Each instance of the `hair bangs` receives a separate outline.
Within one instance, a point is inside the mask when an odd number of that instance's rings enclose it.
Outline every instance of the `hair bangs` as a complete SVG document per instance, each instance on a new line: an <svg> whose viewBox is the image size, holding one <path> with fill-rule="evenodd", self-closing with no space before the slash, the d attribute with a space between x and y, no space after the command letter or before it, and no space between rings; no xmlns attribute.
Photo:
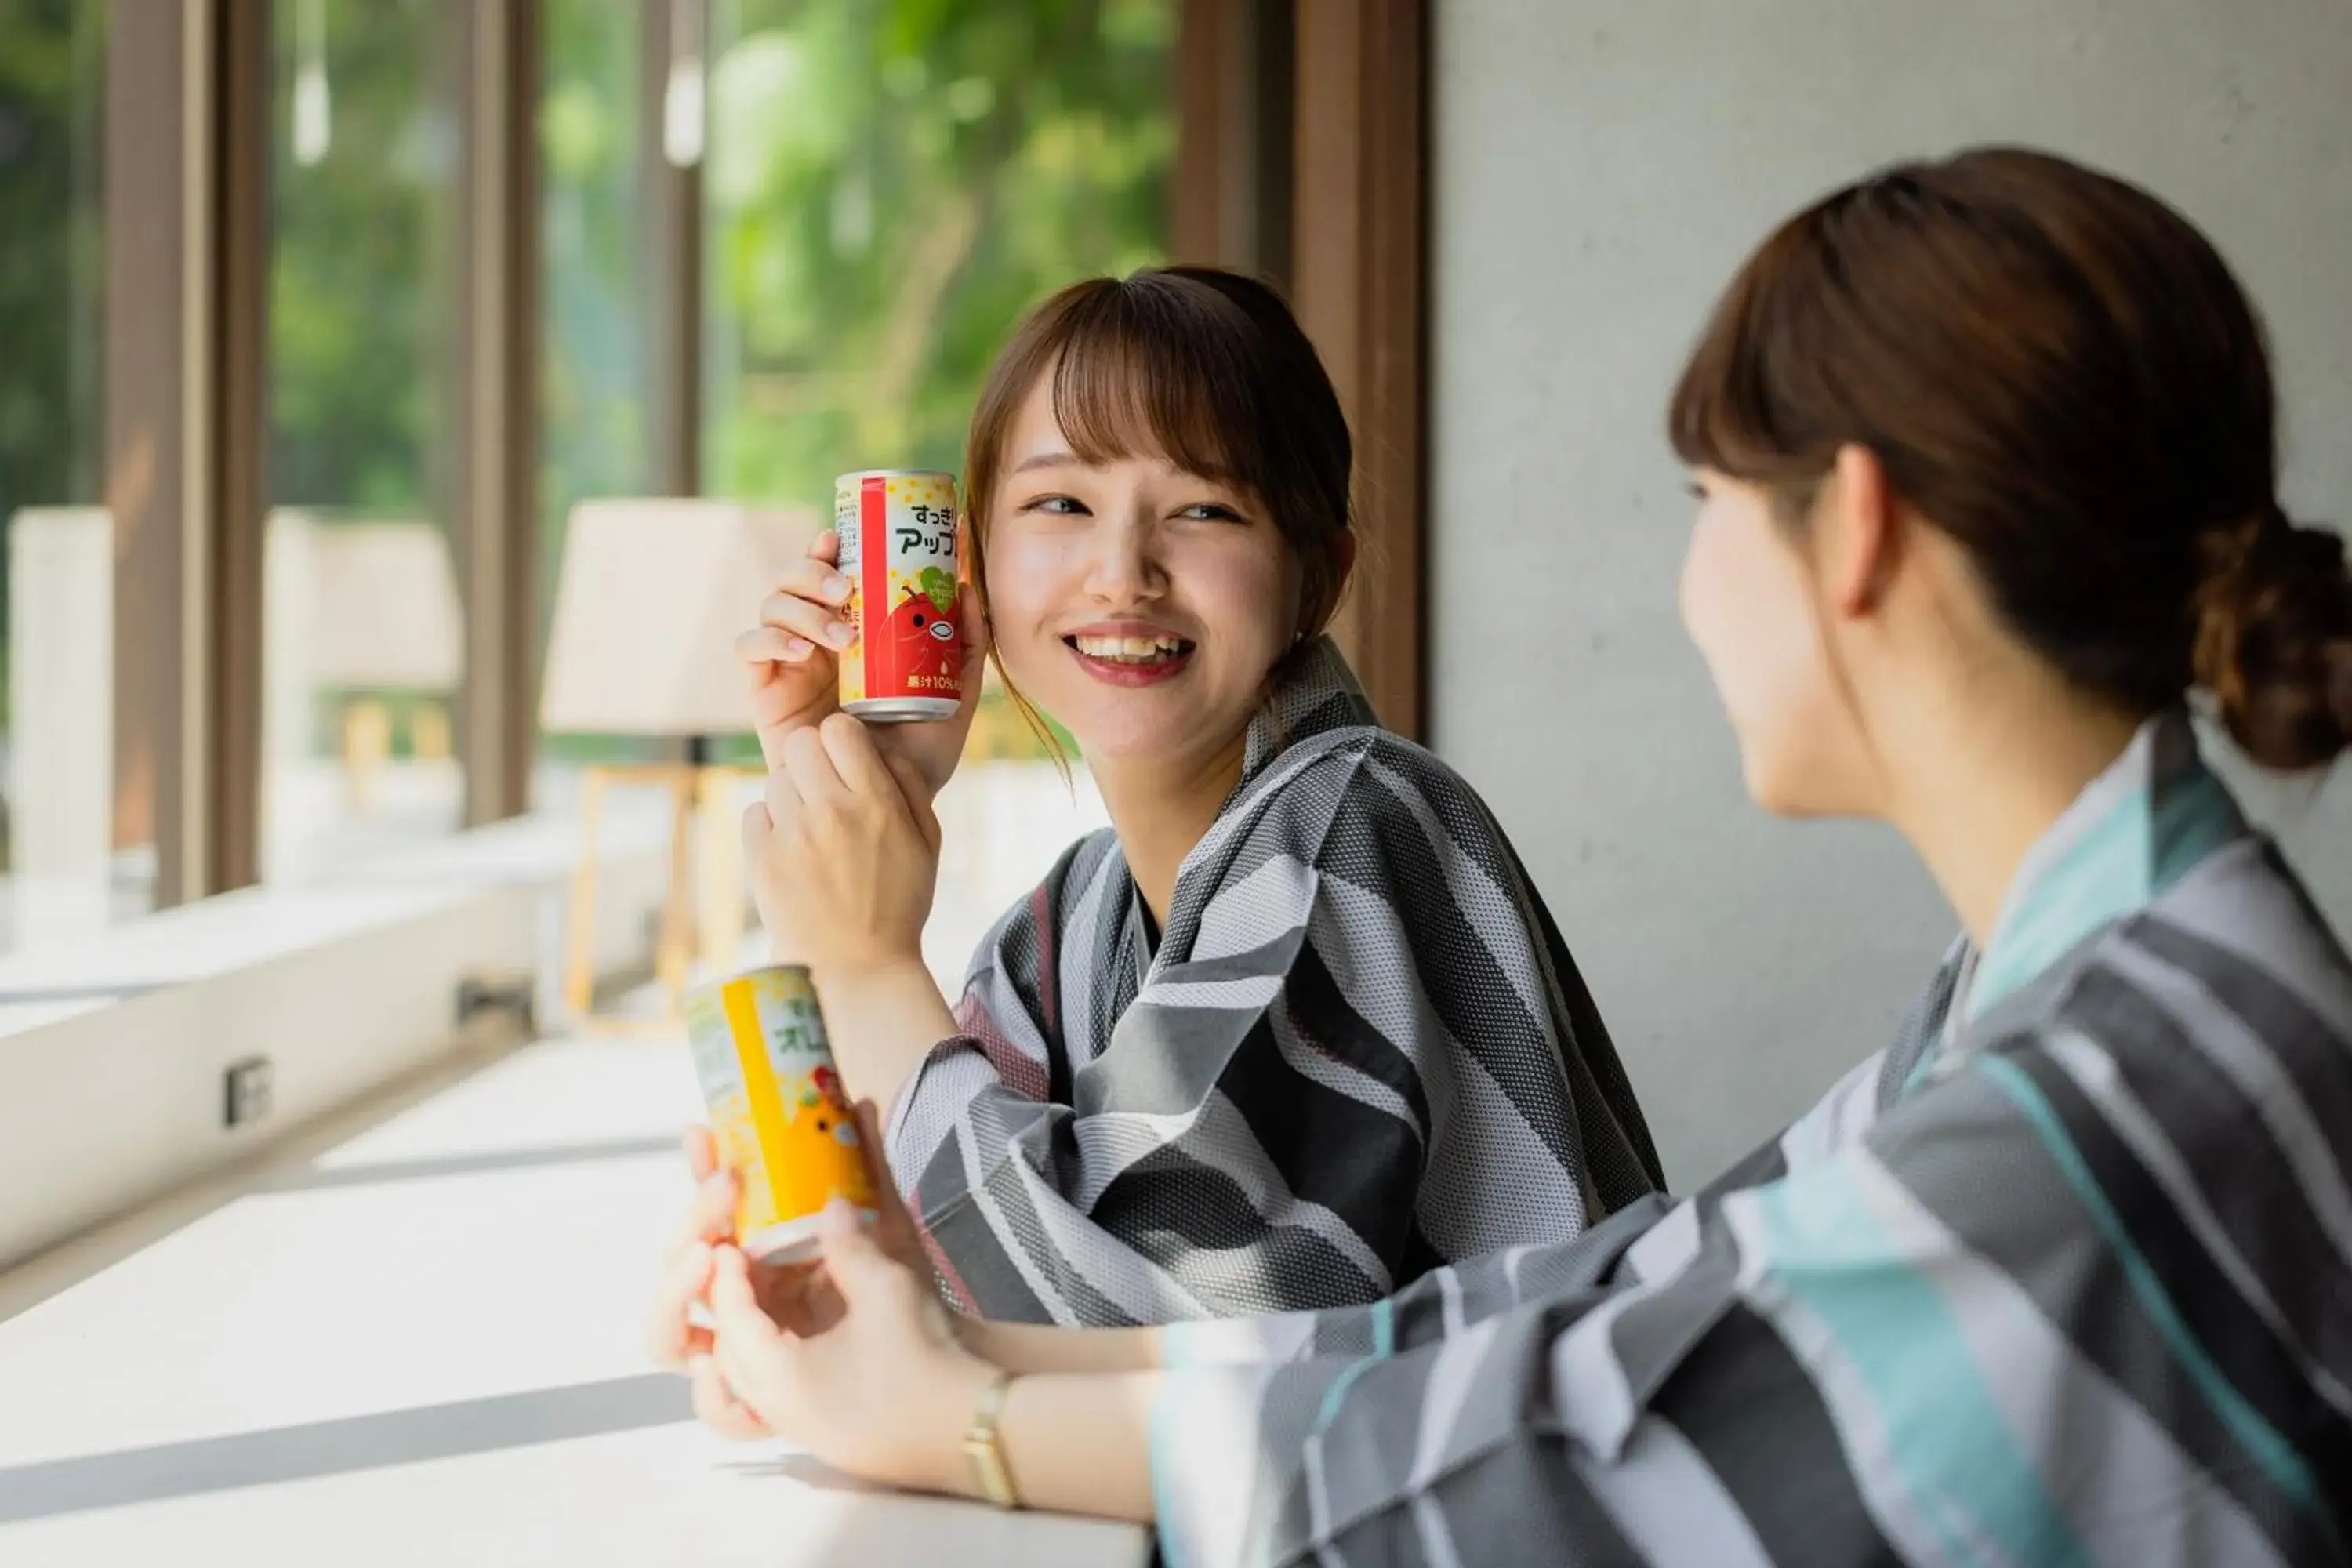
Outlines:
<svg viewBox="0 0 2352 1568"><path fill-rule="evenodd" d="M1160 458L1181 470L1264 494L1271 489L1274 465L1263 441L1268 419L1239 337L1256 330L1245 316L1210 289L1156 289L1142 279L1087 298L1061 319L1051 341L1054 415L1076 458L1091 464L1140 457Z"/></svg>
<svg viewBox="0 0 2352 1568"><path fill-rule="evenodd" d="M1790 220L1749 259L1723 295L1676 383L1668 408L1667 431L1672 448L1684 463L1752 482L1784 484L1817 477L1827 466L1835 445L1823 448L1820 433L1800 429L1788 384L1793 370L1786 349L1810 341L1809 320L1819 313L1806 286L1824 272L1823 204Z"/></svg>

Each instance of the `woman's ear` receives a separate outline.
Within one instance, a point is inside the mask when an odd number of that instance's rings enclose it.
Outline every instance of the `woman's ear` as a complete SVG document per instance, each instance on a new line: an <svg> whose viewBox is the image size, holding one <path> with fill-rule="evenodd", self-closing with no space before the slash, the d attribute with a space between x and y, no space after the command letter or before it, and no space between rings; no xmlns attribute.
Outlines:
<svg viewBox="0 0 2352 1568"><path fill-rule="evenodd" d="M1337 535L1331 547L1334 591L1333 597L1335 601L1342 595L1356 565L1359 551L1359 540L1351 530L1342 530Z"/></svg>
<svg viewBox="0 0 2352 1568"><path fill-rule="evenodd" d="M1344 529L1338 531L1327 547L1327 574L1322 579L1318 603L1301 592L1297 623L1292 646L1303 642L1311 629L1318 630L1328 625L1344 595L1359 557L1359 540L1352 531Z"/></svg>
<svg viewBox="0 0 2352 1568"><path fill-rule="evenodd" d="M1850 618L1871 614L1883 598L1901 555L1901 507L1877 456L1864 445L1847 442L1836 453L1828 483L1821 487L1809 531L1825 603L1835 616Z"/></svg>

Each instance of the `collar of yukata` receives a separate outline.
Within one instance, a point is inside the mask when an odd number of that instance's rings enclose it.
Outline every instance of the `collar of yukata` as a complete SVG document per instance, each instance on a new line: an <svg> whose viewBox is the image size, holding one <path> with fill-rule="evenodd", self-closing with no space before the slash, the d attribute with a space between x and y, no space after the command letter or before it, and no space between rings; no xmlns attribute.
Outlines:
<svg viewBox="0 0 2352 1568"><path fill-rule="evenodd" d="M2173 709L2147 720L2115 762L2093 781L2028 852L2009 890L1990 937L1963 978L1949 1016L1953 1025L1965 1025L2021 988L2095 931L2146 906L2212 852L2246 832L2246 823L2228 790L2204 764L2187 712Z"/></svg>
<svg viewBox="0 0 2352 1568"><path fill-rule="evenodd" d="M1320 635L1288 657L1281 678L1249 725L1243 773L1235 791L1244 788L1283 751L1309 736L1343 727L1378 724L1378 718L1338 646L1328 635Z"/></svg>

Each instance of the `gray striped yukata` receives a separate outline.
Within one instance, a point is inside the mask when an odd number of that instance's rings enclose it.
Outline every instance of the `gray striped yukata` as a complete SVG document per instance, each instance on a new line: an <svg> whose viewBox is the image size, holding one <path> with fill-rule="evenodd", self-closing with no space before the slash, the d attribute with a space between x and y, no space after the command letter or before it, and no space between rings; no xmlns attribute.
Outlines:
<svg viewBox="0 0 2352 1568"><path fill-rule="evenodd" d="M1858 1067L1799 1122L1691 1201L1647 1200L1568 1246L1523 1247L1438 1272L1375 1307L1171 1329L1169 1384L1154 1415L1154 1470L1165 1554L1172 1564L1793 1563L2256 1564L2346 1563L2352 1495L2352 965L2270 843L2246 827L2177 715L2154 721L2033 851L1985 949L1956 948L1893 1047Z"/></svg>
<svg viewBox="0 0 2352 1568"><path fill-rule="evenodd" d="M1249 730L1243 778L1179 873L1165 932L1156 933L1112 832L1082 838L981 946L957 1013L961 1033L933 1049L894 1105L887 1130L889 1163L924 1229L945 1291L965 1311L995 1319L1111 1326L1373 1301L1446 1262L1508 1245L1560 1242L1663 1183L1647 1131L1603 1026L1551 921L1484 803L1442 762L1382 729L1328 640L1307 647Z"/></svg>

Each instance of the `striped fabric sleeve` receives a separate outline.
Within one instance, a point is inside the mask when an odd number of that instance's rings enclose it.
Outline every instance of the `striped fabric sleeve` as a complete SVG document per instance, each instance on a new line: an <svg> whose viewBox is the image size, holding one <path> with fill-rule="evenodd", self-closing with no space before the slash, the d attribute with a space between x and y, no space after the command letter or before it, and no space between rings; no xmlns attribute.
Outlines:
<svg viewBox="0 0 2352 1568"><path fill-rule="evenodd" d="M1172 1369L1155 1413L1153 1465L1164 1551L1171 1564L1571 1562L1744 1564L1787 1563L2265 1563L2342 1561L2340 1524L2315 1440L2342 1447L2343 1422L2313 1386L2310 1344L2250 1304L2247 1274L2196 1232L2200 1192L2261 1185L2262 1139L2217 1136L2167 1061L2152 1019L2126 1017L2138 992L2119 980L2106 1005L2137 1044L2103 1044L2077 1020L2005 1041L1901 1102L1848 1146L1764 1184L1691 1199L1643 1234L1647 1266L1559 1290L1411 1346L1399 1331L1407 1309L1367 1315L1360 1353L1328 1353ZM2171 1085L2176 1096L2117 1090L2136 1073Z"/></svg>
<svg viewBox="0 0 2352 1568"><path fill-rule="evenodd" d="M987 1318L1100 1325L1154 1323L1374 1301L1446 1261L1514 1246L1559 1245L1651 1186L1654 1158L1601 1024L1484 806L1422 752L1371 729L1326 736L1286 752L1187 860L1161 948L1124 1007L1109 1008L1103 978L1122 962L1108 894L1122 867L1081 854L1036 910L1001 930L965 1000L962 1035L934 1052L902 1096L887 1134L892 1165L957 1301ZM1116 1016L1098 1047L1079 1010ZM1059 1023L1035 1015L1045 995L1068 1005Z"/></svg>
<svg viewBox="0 0 2352 1568"><path fill-rule="evenodd" d="M1370 1354L1377 1343L1400 1351L1435 1343L1523 1305L1623 1282L1639 1283L1681 1268L1690 1255L1690 1233L1702 1205L1676 1203L1663 1192L1638 1198L1582 1235L1564 1243L1517 1246L1432 1271L1392 1297L1370 1305L1167 1325L1161 1352L1167 1366L1188 1369ZM1706 1191L1705 1198L1773 1181L1831 1153L1833 1140L1867 1125L1867 1110L1856 1107L1857 1086L1866 1089L1882 1068L1876 1054L1857 1067L1803 1117L1726 1170Z"/></svg>
<svg viewBox="0 0 2352 1568"><path fill-rule="evenodd" d="M1169 1324L1162 1333L1163 1363L1186 1369L1365 1355L1381 1345L1394 1351L1434 1344L1522 1305L1594 1287L1625 1271L1637 1271L1645 1255L1672 1256L1677 1246L1673 1235L1684 1216L1662 1193L1637 1200L1570 1242L1515 1247L1431 1271L1394 1296L1370 1305Z"/></svg>

